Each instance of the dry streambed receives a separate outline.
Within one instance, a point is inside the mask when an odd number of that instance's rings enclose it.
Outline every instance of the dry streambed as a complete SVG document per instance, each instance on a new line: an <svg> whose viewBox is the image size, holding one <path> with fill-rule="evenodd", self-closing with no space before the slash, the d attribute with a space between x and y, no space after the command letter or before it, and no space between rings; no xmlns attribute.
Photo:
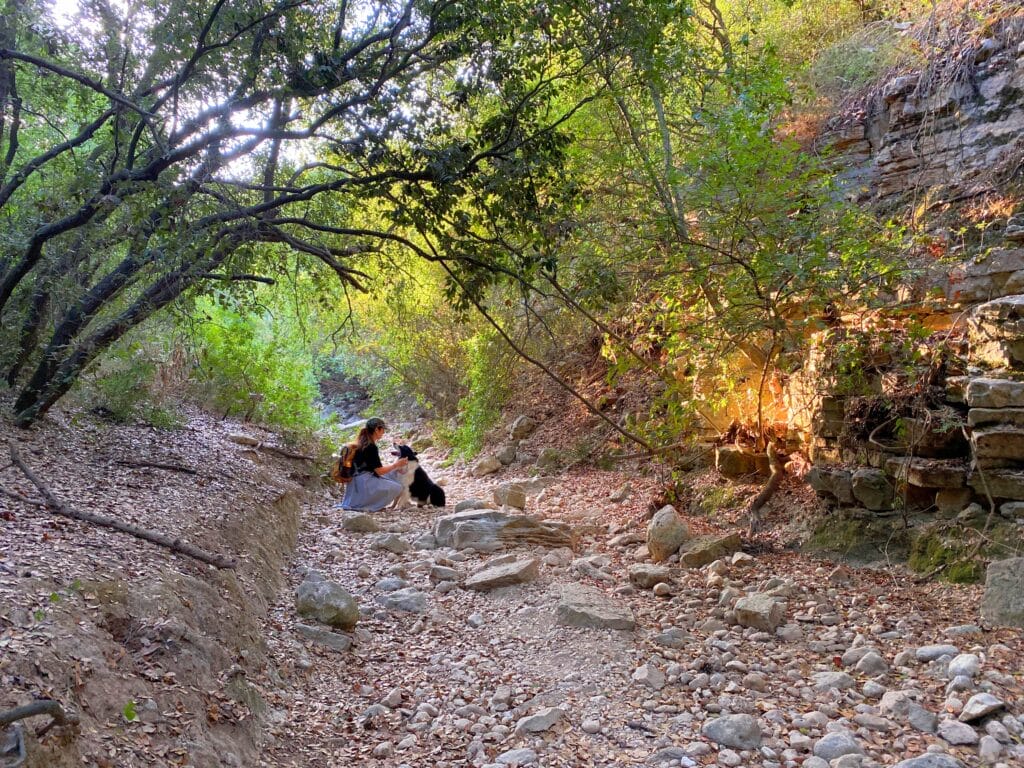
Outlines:
<svg viewBox="0 0 1024 768"><path fill-rule="evenodd" d="M701 567L685 567L674 556L661 571L650 563L635 493L616 503L607 496L624 478L580 471L532 491L526 508L575 533L576 550L522 543L493 551L454 548L449 536L434 541L437 519L452 510L404 510L382 513L367 523L320 506L308 510L290 583L272 612L269 645L283 679L271 698L265 765L485 766L614 766L639 764L841 768L904 764L904 768L1019 765L1024 759L1020 633L1008 630L986 631L977 626L978 587L915 586L903 571L853 570L787 553L758 555L730 554ZM320 579L341 585L354 599L360 616L354 632L331 632L333 650L294 609L295 589ZM448 490L450 499L490 498L496 483L452 471Z"/></svg>

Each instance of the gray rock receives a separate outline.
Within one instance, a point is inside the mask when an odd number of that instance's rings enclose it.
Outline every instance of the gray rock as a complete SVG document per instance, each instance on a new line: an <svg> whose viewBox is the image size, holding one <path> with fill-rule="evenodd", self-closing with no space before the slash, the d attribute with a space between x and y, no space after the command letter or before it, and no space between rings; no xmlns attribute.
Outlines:
<svg viewBox="0 0 1024 768"><path fill-rule="evenodd" d="M978 735L972 727L960 721L951 719L945 719L940 722L937 729L938 736L953 745L970 745L977 744L979 740Z"/></svg>
<svg viewBox="0 0 1024 768"><path fill-rule="evenodd" d="M427 608L427 595L411 587L376 596L376 602L389 610L394 610L413 613L424 613Z"/></svg>
<svg viewBox="0 0 1024 768"><path fill-rule="evenodd" d="M312 641L338 652L346 652L352 645L352 640L351 636L338 633L329 630L300 623L294 624L294 631L298 634Z"/></svg>
<svg viewBox="0 0 1024 768"><path fill-rule="evenodd" d="M832 689L845 690L852 688L856 686L856 680L852 677L844 672L832 671L816 672L812 677L814 684L813 688L817 691L827 691Z"/></svg>
<svg viewBox="0 0 1024 768"><path fill-rule="evenodd" d="M813 756L806 759L802 764L802 768L829 768L829 762L821 758Z"/></svg>
<svg viewBox="0 0 1024 768"><path fill-rule="evenodd" d="M536 714L526 716L520 719L517 723L515 729L516 733L533 733L542 732L550 729L562 719L564 712L562 709L555 707L550 707L539 710Z"/></svg>
<svg viewBox="0 0 1024 768"><path fill-rule="evenodd" d="M538 760L538 755L533 749L525 748L519 748L506 751L495 758L496 763L505 766L528 766L536 764Z"/></svg>
<svg viewBox="0 0 1024 768"><path fill-rule="evenodd" d="M403 579L393 576L386 577L376 582L375 587L382 592L392 592L407 587L408 583Z"/></svg>
<svg viewBox="0 0 1024 768"><path fill-rule="evenodd" d="M342 519L341 527L345 530L350 532L365 533L374 533L379 531L380 527L375 518L368 514L362 513L348 513Z"/></svg>
<svg viewBox="0 0 1024 768"><path fill-rule="evenodd" d="M815 756L825 760L831 761L848 754L864 755L864 751L853 734L845 730L837 730L826 735L815 743L812 751Z"/></svg>
<svg viewBox="0 0 1024 768"><path fill-rule="evenodd" d="M963 763L951 755L933 753L902 761L895 765L893 768L965 768Z"/></svg>
<svg viewBox="0 0 1024 768"><path fill-rule="evenodd" d="M478 509L468 510L439 518L435 523L433 534L439 546L458 549L471 548L481 551L493 551L508 545L537 545L555 548L572 546L572 532L567 524L556 521L545 521L526 515L517 515L503 510Z"/></svg>
<svg viewBox="0 0 1024 768"><path fill-rule="evenodd" d="M647 538L647 545L651 558L656 563L667 559L678 550L680 546L690 535L687 527L678 514L674 507L667 505L657 511L648 525Z"/></svg>
<svg viewBox="0 0 1024 768"><path fill-rule="evenodd" d="M724 477L735 478L756 473L758 468L756 456L734 446L718 446L715 450L715 467Z"/></svg>
<svg viewBox="0 0 1024 768"><path fill-rule="evenodd" d="M481 499L473 497L459 502L454 507L454 513L459 513L472 510L487 509L488 507L488 503Z"/></svg>
<svg viewBox="0 0 1024 768"><path fill-rule="evenodd" d="M513 420L509 430L509 435L510 439L518 441L527 437L533 433L537 427L537 422L529 416L524 414L519 416Z"/></svg>
<svg viewBox="0 0 1024 768"><path fill-rule="evenodd" d="M762 593L756 593L738 600L735 606L736 620L739 626L752 627L772 633L782 622L785 616L785 603L774 596Z"/></svg>
<svg viewBox="0 0 1024 768"><path fill-rule="evenodd" d="M979 757L983 763L990 764L995 763L999 758L1003 751L1003 746L998 740L989 735L981 736L979 744Z"/></svg>
<svg viewBox="0 0 1024 768"><path fill-rule="evenodd" d="M480 591L484 591L528 582L536 578L539 572L539 559L531 558L526 560L520 560L486 568L469 576L465 583L466 588Z"/></svg>
<svg viewBox="0 0 1024 768"><path fill-rule="evenodd" d="M855 665L855 670L861 674L873 677L885 674L889 671L889 667L886 661L876 652L870 652L862 657Z"/></svg>
<svg viewBox="0 0 1024 768"><path fill-rule="evenodd" d="M974 654L960 654L953 659L948 666L946 675L950 678L954 678L958 676L965 676L969 678L974 678L979 673L981 665L979 657Z"/></svg>
<svg viewBox="0 0 1024 768"><path fill-rule="evenodd" d="M909 702L907 710L905 715L908 723L917 730L926 733L935 733L937 729L939 719L937 714L932 712L916 702Z"/></svg>
<svg viewBox="0 0 1024 768"><path fill-rule="evenodd" d="M518 441L513 441L506 444L499 449L495 455L495 456L501 464L506 466L512 464L516 458L518 450Z"/></svg>
<svg viewBox="0 0 1024 768"><path fill-rule="evenodd" d="M743 750L750 750L760 747L762 738L761 728L756 718L746 714L735 714L722 716L706 722L701 729L702 735L718 744Z"/></svg>
<svg viewBox="0 0 1024 768"><path fill-rule="evenodd" d="M546 447L542 449L535 462L535 466L543 473L556 473L561 466L562 460L562 456L559 451L551 447Z"/></svg>
<svg viewBox="0 0 1024 768"><path fill-rule="evenodd" d="M993 562L988 566L984 593L981 606L981 615L984 621L993 625L1003 626L1024 627L1024 557L1018 557Z"/></svg>
<svg viewBox="0 0 1024 768"><path fill-rule="evenodd" d="M915 658L920 662L929 662L934 661L944 656L955 656L959 654L959 649L955 646L944 644L922 646L915 651Z"/></svg>
<svg viewBox="0 0 1024 768"><path fill-rule="evenodd" d="M695 642L693 636L681 629L677 628L671 628L656 635L653 639L655 643L667 647L677 649L682 649Z"/></svg>
<svg viewBox="0 0 1024 768"><path fill-rule="evenodd" d="M1005 708L1005 703L1001 700L989 693L980 693L973 696L968 700L960 714L959 721L966 723L974 722Z"/></svg>
<svg viewBox="0 0 1024 768"><path fill-rule="evenodd" d="M298 588L296 594L296 610L302 616L339 629L350 630L356 626L359 618L359 608L354 598L339 584L327 580L312 581L307 578Z"/></svg>
<svg viewBox="0 0 1024 768"><path fill-rule="evenodd" d="M1024 407L1024 383L1007 379L985 378L974 378L968 383L966 391L966 402L972 408L1015 408Z"/></svg>
<svg viewBox="0 0 1024 768"><path fill-rule="evenodd" d="M832 498L844 505L850 505L854 504L851 473L847 470L815 465L806 475L806 482L820 495Z"/></svg>
<svg viewBox="0 0 1024 768"><path fill-rule="evenodd" d="M478 460L473 466L471 470L471 475L475 478L481 478L497 471L502 468L503 464L499 459L494 456L485 456Z"/></svg>
<svg viewBox="0 0 1024 768"><path fill-rule="evenodd" d="M665 675L662 671L652 664L644 664L635 670L632 676L633 680L654 690L661 690L665 685L666 679Z"/></svg>
<svg viewBox="0 0 1024 768"><path fill-rule="evenodd" d="M559 624L578 627L630 630L634 629L636 624L632 611L625 605L614 601L596 588L578 584L568 584L563 587L561 598L556 609L556 619Z"/></svg>
<svg viewBox="0 0 1024 768"><path fill-rule="evenodd" d="M378 550L390 552L396 554L402 554L411 550L411 545L403 539L395 534L387 534L374 538L370 543L369 548L372 550Z"/></svg>
<svg viewBox="0 0 1024 768"><path fill-rule="evenodd" d="M437 549L437 543L435 537L430 533L425 533L418 536L412 543L413 549L420 550L432 550Z"/></svg>
<svg viewBox="0 0 1024 768"><path fill-rule="evenodd" d="M699 568L739 551L742 545L740 534L737 530L725 535L713 535L697 537L683 544L679 551L680 561L683 565L693 568Z"/></svg>
<svg viewBox="0 0 1024 768"><path fill-rule="evenodd" d="M855 471L852 476L852 489L854 498L866 508L873 511L885 511L891 509L894 496L894 487L882 470L867 468L862 468Z"/></svg>
<svg viewBox="0 0 1024 768"><path fill-rule="evenodd" d="M458 581L460 575L456 569L449 567L435 564L431 566L429 573L429 580L434 584L445 581Z"/></svg>
<svg viewBox="0 0 1024 768"><path fill-rule="evenodd" d="M500 506L505 505L522 510L525 509L527 499L525 490L521 484L517 483L503 483L496 487L493 492L495 502Z"/></svg>
<svg viewBox="0 0 1024 768"><path fill-rule="evenodd" d="M648 564L636 564L629 567L628 572L629 581L635 586L641 589L651 589L658 583L671 581L671 571L666 567L659 566Z"/></svg>

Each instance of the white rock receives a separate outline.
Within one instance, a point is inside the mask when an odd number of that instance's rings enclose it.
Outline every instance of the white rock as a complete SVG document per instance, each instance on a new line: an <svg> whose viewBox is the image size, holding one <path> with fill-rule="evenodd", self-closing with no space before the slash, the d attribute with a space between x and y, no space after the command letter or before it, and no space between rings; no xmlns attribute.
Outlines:
<svg viewBox="0 0 1024 768"><path fill-rule="evenodd" d="M863 749L853 734L845 730L838 730L828 734L816 742L813 748L814 755L828 761L834 760L844 755L851 754L864 755Z"/></svg>
<svg viewBox="0 0 1024 768"><path fill-rule="evenodd" d="M917 661L927 663L938 659L944 656L955 656L959 654L959 649L954 646L946 644L930 645L921 647L916 650L915 655Z"/></svg>
<svg viewBox="0 0 1024 768"><path fill-rule="evenodd" d="M958 719L962 722L967 723L982 719L984 717L1005 707L1005 703L991 694L987 693L980 693L971 697L964 706Z"/></svg>
<svg viewBox="0 0 1024 768"><path fill-rule="evenodd" d="M528 766L536 764L538 759L538 755L533 749L525 748L520 748L506 751L495 758L496 762L503 766Z"/></svg>
<svg viewBox="0 0 1024 768"><path fill-rule="evenodd" d="M965 676L969 678L974 678L979 673L981 665L979 657L974 654L960 654L953 659L948 666L947 673L950 679L960 676Z"/></svg>

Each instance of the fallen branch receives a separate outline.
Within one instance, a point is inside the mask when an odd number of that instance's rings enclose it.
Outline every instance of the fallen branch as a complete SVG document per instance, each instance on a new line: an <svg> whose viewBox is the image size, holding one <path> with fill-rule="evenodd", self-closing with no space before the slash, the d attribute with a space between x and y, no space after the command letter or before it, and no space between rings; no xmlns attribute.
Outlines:
<svg viewBox="0 0 1024 768"><path fill-rule="evenodd" d="M39 715L49 715L53 720L37 732L37 737L42 735L55 725L64 726L77 724L79 720L76 714L65 711L61 705L56 701L48 699L41 699L20 707L5 711L0 713L0 727L6 726L19 720Z"/></svg>
<svg viewBox="0 0 1024 768"><path fill-rule="evenodd" d="M60 501L46 484L38 478L22 459L16 447L11 443L10 450L12 460L25 475L37 488L46 500L45 506L50 512L68 518L119 531L156 544L222 569L234 568L235 564L232 559L209 553L190 544L183 540L155 532L105 516L74 510Z"/></svg>
<svg viewBox="0 0 1024 768"><path fill-rule="evenodd" d="M47 506L45 501L40 500L27 497L19 493L0 487L0 493L9 497L19 502L31 505L42 507Z"/></svg>
<svg viewBox="0 0 1024 768"><path fill-rule="evenodd" d="M193 475L199 475L198 471L192 468L184 465L143 461L118 460L114 462L120 465L139 468L140 467L146 467L180 472Z"/></svg>
<svg viewBox="0 0 1024 768"><path fill-rule="evenodd" d="M250 437L246 435L231 435L228 439L238 444L260 451L260 450L274 453L289 458L312 462L317 461L315 457L295 452L273 445L265 443L255 438Z"/></svg>
<svg viewBox="0 0 1024 768"><path fill-rule="evenodd" d="M770 476L764 487L747 509L749 520L748 533L752 534L758 530L760 523L759 513L777 491L785 475L785 471L783 463L775 448L774 444L769 442L767 446L767 452L770 468Z"/></svg>

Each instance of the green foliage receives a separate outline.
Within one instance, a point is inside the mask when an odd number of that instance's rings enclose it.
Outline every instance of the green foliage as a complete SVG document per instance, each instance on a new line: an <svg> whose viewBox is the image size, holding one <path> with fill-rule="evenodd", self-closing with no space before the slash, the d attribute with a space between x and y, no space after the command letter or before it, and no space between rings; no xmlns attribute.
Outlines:
<svg viewBox="0 0 1024 768"><path fill-rule="evenodd" d="M482 331L465 342L466 356L466 368L463 380L467 393L459 402L458 425L445 436L465 459L475 456L482 448L486 434L500 419L502 407L510 394L509 378L511 359L509 352L495 332Z"/></svg>
<svg viewBox="0 0 1024 768"><path fill-rule="evenodd" d="M202 393L213 407L224 413L300 431L311 431L319 422L314 402L318 394L312 361L297 330L287 317L263 313L246 312L229 303L225 305L204 297L196 302L197 321L192 332L198 360L198 383Z"/></svg>

